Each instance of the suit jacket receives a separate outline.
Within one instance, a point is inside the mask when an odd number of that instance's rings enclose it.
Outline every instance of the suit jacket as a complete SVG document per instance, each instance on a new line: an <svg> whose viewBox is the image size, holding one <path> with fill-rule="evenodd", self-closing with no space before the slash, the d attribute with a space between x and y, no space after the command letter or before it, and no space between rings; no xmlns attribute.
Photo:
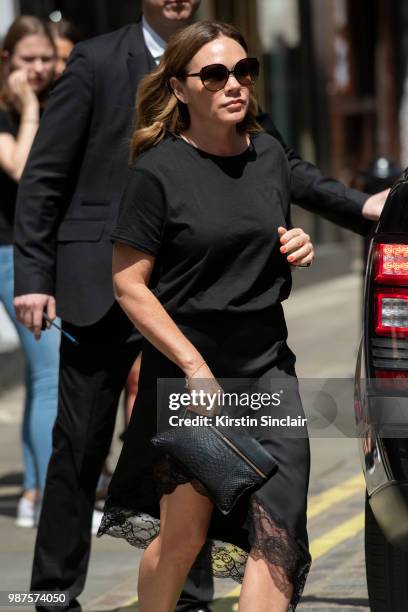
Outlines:
<svg viewBox="0 0 408 612"><path fill-rule="evenodd" d="M318 168L309 162L303 160L298 153L287 145L268 114L262 112L257 118L264 130L279 140L284 149L288 160L290 171L290 185L292 202L311 212L315 213L336 224L361 235L365 235L371 230L373 222L364 218L360 212L369 195L348 187L335 179L323 176Z"/></svg>
<svg viewBox="0 0 408 612"><path fill-rule="evenodd" d="M45 111L19 186L15 224L15 294L44 293L56 296L58 314L63 320L81 326L93 324L102 318L114 302L111 267L112 251L110 235L116 221L119 205L128 177L128 146L132 124L135 94L139 81L155 64L144 43L142 28L138 23L78 44L72 54L66 70L50 95ZM292 200L303 206L351 229L364 232L366 227L361 215L362 205L367 197L335 181L323 178L316 167L305 162L285 144L268 116L264 115L261 119L267 130L280 139L286 151L292 175Z"/></svg>
<svg viewBox="0 0 408 612"><path fill-rule="evenodd" d="M131 135L135 94L139 81L156 64L145 46L141 25L137 23L76 45L66 69L50 95L18 191L14 236L15 246L15 294L44 293L55 295L59 314L64 320L81 325L89 325L99 320L114 302L112 287L112 249L110 234L115 223L120 201L128 178L129 139Z"/></svg>

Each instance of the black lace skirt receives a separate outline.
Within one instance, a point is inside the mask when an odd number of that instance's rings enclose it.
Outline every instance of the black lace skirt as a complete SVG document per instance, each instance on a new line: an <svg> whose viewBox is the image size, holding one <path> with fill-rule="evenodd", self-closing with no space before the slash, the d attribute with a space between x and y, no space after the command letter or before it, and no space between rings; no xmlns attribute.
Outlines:
<svg viewBox="0 0 408 612"><path fill-rule="evenodd" d="M246 380L252 392L281 393L280 406L263 407L256 412L257 422L263 417L279 418L286 417L298 423L298 427L258 426L250 431L273 455L279 466L277 472L255 491L243 497L227 517L214 509L208 534L208 542L211 549L212 572L215 577L228 577L242 583L248 554L266 562L276 586L286 595L293 586L290 610L294 611L301 596L311 563L306 524L307 495L310 463L309 444L306 427L300 424L304 415L298 391L294 367L295 357L286 344L286 327L280 306L272 316L237 318L227 323L214 320L205 323L178 322L181 329L199 350L218 379L233 385L233 379ZM190 482L204 496L207 491L173 458L158 455L150 442L157 429L157 379L173 379L182 377L182 372L146 341L144 346L137 399L122 451L110 487L103 518L98 534L124 538L135 547L146 548L160 532L159 503L162 494L171 493L180 484ZM254 416L253 408L246 406L235 406L229 416Z"/></svg>

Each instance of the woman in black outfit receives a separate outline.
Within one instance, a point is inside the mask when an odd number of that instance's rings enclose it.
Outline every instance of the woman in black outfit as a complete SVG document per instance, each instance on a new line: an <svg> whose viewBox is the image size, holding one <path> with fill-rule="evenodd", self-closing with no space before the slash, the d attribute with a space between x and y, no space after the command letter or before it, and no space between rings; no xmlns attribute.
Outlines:
<svg viewBox="0 0 408 612"><path fill-rule="evenodd" d="M306 526L306 507L309 470L309 445L305 428L298 435L285 437L272 427L259 428L255 436L274 455L280 469L259 488L243 499L228 517L224 517L175 460L157 455L150 441L157 431L156 396L157 379L186 377L190 389L205 385L206 391L217 390L221 379L251 379L251 391L277 390L286 381L294 383L286 401L268 411L271 416L303 416L302 408L296 386L295 357L286 344L287 333L281 303L290 294L291 265L310 265L314 255L310 239L300 228L290 228L289 177L286 158L280 144L257 125L252 85L257 76L258 61L247 58L246 42L233 26L202 21L186 28L169 43L160 66L144 80L139 90L136 130L133 139L134 167L114 234L114 285L118 302L145 337L137 403L110 489L100 532L126 538L133 545L147 548L140 564L138 592L142 612L173 611L189 570L207 538L212 541L213 575L231 577L243 583L240 600L241 612L294 610L302 591L310 564ZM248 408L238 407L239 415L254 413ZM160 500L160 524L155 510Z"/></svg>

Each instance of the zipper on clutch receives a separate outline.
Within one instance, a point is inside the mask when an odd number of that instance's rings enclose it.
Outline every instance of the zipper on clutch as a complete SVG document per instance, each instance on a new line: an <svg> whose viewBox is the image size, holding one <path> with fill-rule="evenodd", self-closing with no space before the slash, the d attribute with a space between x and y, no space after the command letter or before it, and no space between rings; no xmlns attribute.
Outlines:
<svg viewBox="0 0 408 612"><path fill-rule="evenodd" d="M263 473L257 465L256 465L239 449L223 434L213 426L210 426L213 431L224 440L225 443L237 454L260 476L264 479L267 479L267 475Z"/></svg>

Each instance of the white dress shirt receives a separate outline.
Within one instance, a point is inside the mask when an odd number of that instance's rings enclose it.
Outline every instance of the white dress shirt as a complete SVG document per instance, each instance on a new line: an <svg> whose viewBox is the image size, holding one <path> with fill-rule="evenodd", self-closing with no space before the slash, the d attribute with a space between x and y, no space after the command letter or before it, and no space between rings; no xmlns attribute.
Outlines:
<svg viewBox="0 0 408 612"><path fill-rule="evenodd" d="M151 27L147 22L143 16L142 19L142 27L145 43L154 60L156 64L159 64L160 59L163 54L166 47L166 43Z"/></svg>

